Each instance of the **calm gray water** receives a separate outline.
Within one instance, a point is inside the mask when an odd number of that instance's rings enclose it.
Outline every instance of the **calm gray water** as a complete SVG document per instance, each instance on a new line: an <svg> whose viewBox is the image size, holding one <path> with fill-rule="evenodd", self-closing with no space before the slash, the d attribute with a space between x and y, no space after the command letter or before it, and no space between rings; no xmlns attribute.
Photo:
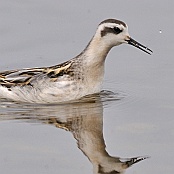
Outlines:
<svg viewBox="0 0 174 174"><path fill-rule="evenodd" d="M100 142L102 147L106 146L106 150L110 156L124 157L147 156L152 157L133 166L126 171L127 174L153 174L172 174L174 170L173 160L174 152L174 78L174 56L173 52L174 44L173 30L174 24L174 10L173 12L174 1L170 0L139 1L137 0L128 1L114 0L107 1L95 0L70 2L66 0L53 1L43 0L27 0L23 1L1 0L0 7L0 71L19 68L47 66L57 64L69 59L80 53L88 43L95 31L98 24L103 20L109 18L116 18L125 21L129 27L129 32L132 37L138 41L148 46L155 52L150 56L139 50L127 45L122 45L111 50L106 60L105 77L103 85L104 92L99 96L92 97L98 102L82 102L64 105L31 105L9 102L2 100L0 102L0 173L5 174L31 174L65 174L69 173L84 174L92 174L93 167L80 144L83 142L87 147L91 143L96 144ZM97 136L91 136L91 126L93 126ZM98 149L94 145L93 153L98 153ZM84 132L89 138L83 139Z"/></svg>

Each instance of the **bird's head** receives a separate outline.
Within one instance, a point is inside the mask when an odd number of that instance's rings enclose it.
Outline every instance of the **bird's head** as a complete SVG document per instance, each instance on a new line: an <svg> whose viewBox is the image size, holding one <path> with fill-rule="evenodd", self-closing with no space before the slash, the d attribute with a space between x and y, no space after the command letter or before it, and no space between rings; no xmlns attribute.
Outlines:
<svg viewBox="0 0 174 174"><path fill-rule="evenodd" d="M111 47L119 45L123 43L126 43L138 48L143 51L149 54L153 53L151 52L153 51L131 38L128 32L128 25L123 22L119 20L113 19L108 19L103 21L99 24L99 25L97 29L96 34L108 47Z"/></svg>

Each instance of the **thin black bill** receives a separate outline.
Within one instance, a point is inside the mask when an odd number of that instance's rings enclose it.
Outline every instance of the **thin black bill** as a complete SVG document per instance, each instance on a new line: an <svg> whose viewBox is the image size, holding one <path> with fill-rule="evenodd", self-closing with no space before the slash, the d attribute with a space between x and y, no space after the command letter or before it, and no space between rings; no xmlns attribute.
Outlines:
<svg viewBox="0 0 174 174"><path fill-rule="evenodd" d="M153 52L152 50L145 46L141 44L134 40L135 39L130 38L130 40L127 40L128 44L132 45L147 53L151 55Z"/></svg>

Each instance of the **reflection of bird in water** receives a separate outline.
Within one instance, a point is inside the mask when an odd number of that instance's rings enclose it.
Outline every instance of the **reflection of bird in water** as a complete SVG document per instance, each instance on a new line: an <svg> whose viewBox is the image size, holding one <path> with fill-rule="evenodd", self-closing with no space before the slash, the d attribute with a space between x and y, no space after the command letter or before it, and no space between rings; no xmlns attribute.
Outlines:
<svg viewBox="0 0 174 174"><path fill-rule="evenodd" d="M72 117L67 119L66 122L62 122L57 118L49 118L48 121L49 124L54 124L56 127L64 129L72 132L74 137L77 141L78 146L81 151L88 157L93 166L93 173L96 174L116 174L124 172L125 170L126 169L134 164L147 158L148 157L139 157L124 159L122 159L118 157L113 157L108 154L103 136L103 118L101 114L101 113L96 112L95 108L91 108L88 113L88 115L82 115L79 117Z"/></svg>
<svg viewBox="0 0 174 174"><path fill-rule="evenodd" d="M99 100L101 99L99 95L94 96L89 97L86 101L72 104L62 105L45 106L45 105L41 106L41 105L33 107L28 105L25 110L23 109L20 116L18 111L16 112L17 116L16 119L28 119L31 121L38 121L44 123L46 123L71 132L77 141L78 147L80 149L93 165L93 174L115 174L122 173L128 168L134 164L147 158L148 157L139 157L124 159L117 157L110 156L106 150L106 147L103 135L103 103ZM109 99L113 98L107 94ZM14 114L14 120L15 118L15 112Z"/></svg>
<svg viewBox="0 0 174 174"><path fill-rule="evenodd" d="M96 174L116 174L124 172L125 170L134 164L147 158L148 157L139 157L124 159L122 159L118 157L113 157L108 154L103 136L103 123L102 106L98 107L92 107L92 105L96 105L96 103L92 104L91 106L91 104L85 105L87 112L83 113L82 113L77 117L73 117L67 118L67 120L63 122L59 121L59 118L49 118L48 121L49 124L54 124L56 127L64 129L73 133L74 138L78 141L77 142L79 148L88 158L92 164L93 166L93 173Z"/></svg>

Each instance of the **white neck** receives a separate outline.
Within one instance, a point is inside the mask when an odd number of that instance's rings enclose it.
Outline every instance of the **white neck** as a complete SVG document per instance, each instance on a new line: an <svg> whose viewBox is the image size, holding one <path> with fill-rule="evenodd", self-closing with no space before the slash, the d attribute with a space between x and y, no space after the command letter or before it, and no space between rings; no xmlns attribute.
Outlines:
<svg viewBox="0 0 174 174"><path fill-rule="evenodd" d="M109 45L106 41L106 40L101 37L99 33L96 33L86 48L83 52L83 55L88 58L85 59L85 60L87 64L87 65L92 66L90 65L95 65L95 67L98 63L99 65L103 64L108 53L112 47L112 46Z"/></svg>

